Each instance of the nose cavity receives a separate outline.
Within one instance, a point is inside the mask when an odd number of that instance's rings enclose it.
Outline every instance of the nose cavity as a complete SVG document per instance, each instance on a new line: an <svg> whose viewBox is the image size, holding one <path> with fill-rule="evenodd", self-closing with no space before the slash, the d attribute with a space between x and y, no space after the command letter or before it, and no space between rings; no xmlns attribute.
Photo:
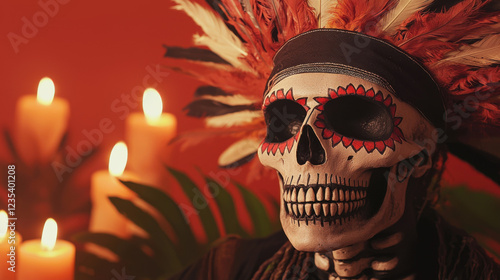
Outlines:
<svg viewBox="0 0 500 280"><path fill-rule="evenodd" d="M319 165L325 163L325 152L319 140L314 131L310 125L305 125L302 130L302 134L301 135L298 143L297 154L297 160L299 165L303 165L308 161L314 165Z"/></svg>

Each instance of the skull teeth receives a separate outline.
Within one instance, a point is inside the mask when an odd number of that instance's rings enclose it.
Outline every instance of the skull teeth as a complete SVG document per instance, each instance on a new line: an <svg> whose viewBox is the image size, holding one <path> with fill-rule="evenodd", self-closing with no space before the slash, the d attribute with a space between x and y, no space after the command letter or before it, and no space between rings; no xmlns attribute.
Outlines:
<svg viewBox="0 0 500 280"><path fill-rule="evenodd" d="M338 186L318 186L314 187L298 186L293 187L289 186L285 190L283 194L283 198L285 205L286 212L296 218L309 218L314 219L320 217L345 217L355 213L366 204L366 189L357 190L350 187Z"/></svg>
<svg viewBox="0 0 500 280"><path fill-rule="evenodd" d="M299 203L329 202L351 202L358 201L362 200L366 198L366 190L353 190L338 188L338 187L331 190L331 187L321 187L317 188L307 187L293 187L286 189L283 195L284 202Z"/></svg>
<svg viewBox="0 0 500 280"><path fill-rule="evenodd" d="M286 212L292 215L296 218L330 217L347 216L353 213L363 206L365 205L366 200L362 199L364 200L345 202L317 202L313 203L309 202L303 203L295 203L285 202L285 206L288 211Z"/></svg>
<svg viewBox="0 0 500 280"><path fill-rule="evenodd" d="M310 188L307 190L306 197L305 201L308 202L312 202L316 201L315 198L314 190L311 188Z"/></svg>

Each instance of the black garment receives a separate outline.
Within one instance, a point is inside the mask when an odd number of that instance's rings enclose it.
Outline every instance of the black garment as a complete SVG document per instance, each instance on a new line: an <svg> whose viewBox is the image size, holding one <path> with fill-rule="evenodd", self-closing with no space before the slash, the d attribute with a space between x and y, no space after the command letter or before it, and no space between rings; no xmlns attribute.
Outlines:
<svg viewBox="0 0 500 280"><path fill-rule="evenodd" d="M417 264L416 279L429 280L435 279L444 280L500 280L500 265L494 262L477 243L474 238L468 235L463 231L450 225L438 214L432 209L428 209L422 216L417 226L418 238ZM255 274L263 263L272 259L270 267L275 267L282 260L277 253L282 247L287 247L288 242L285 234L281 231L266 238L251 240L246 240L232 236L226 238L207 253L204 257L170 280L250 280ZM311 280L316 279L329 279L323 272L314 269L305 279ZM295 263L292 267L300 267L306 265L305 263Z"/></svg>
<svg viewBox="0 0 500 280"><path fill-rule="evenodd" d="M196 279L217 280L230 280L228 279L242 280L251 279L253 275L264 261L272 257L280 248L284 243L288 241L284 233L280 231L266 238L246 240L238 237L232 236L227 237L211 250L202 258L182 272L174 276L169 280L192 280Z"/></svg>

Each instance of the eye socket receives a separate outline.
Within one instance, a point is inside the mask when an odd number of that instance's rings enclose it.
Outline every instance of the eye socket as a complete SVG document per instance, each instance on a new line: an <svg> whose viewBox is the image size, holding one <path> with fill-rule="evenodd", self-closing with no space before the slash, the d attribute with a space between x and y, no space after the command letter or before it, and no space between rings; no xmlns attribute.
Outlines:
<svg viewBox="0 0 500 280"><path fill-rule="evenodd" d="M353 95L351 96L345 96L336 98L329 101L324 105L324 111L326 123L332 130L344 136L360 140L379 141L388 139L391 135L394 127L393 121L390 113L387 107L380 102L361 96Z"/></svg>
<svg viewBox="0 0 500 280"><path fill-rule="evenodd" d="M264 112L267 129L267 134L265 140L267 142L273 142L277 143L286 141L298 133L306 115L306 111L303 106L291 100L284 99L282 100L278 100L268 105Z"/></svg>

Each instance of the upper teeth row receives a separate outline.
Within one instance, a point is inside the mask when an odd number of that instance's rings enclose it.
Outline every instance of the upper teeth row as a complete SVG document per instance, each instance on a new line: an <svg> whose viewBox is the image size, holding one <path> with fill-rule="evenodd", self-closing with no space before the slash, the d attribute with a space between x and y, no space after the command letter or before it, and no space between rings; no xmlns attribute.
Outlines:
<svg viewBox="0 0 500 280"><path fill-rule="evenodd" d="M309 174L294 176L287 177L283 180L285 185L312 185L310 184L323 185L333 184L340 185L350 187L365 187L365 188L369 186L369 180L359 179L354 180L354 179L338 176L331 174L321 174Z"/></svg>
<svg viewBox="0 0 500 280"><path fill-rule="evenodd" d="M315 190L314 188L310 187L306 189L305 187L297 187L289 188L284 191L283 198L286 202L311 202L334 201L353 201L362 199L366 197L366 190L353 190L338 188L339 187L333 188L327 186L325 187L320 187Z"/></svg>

